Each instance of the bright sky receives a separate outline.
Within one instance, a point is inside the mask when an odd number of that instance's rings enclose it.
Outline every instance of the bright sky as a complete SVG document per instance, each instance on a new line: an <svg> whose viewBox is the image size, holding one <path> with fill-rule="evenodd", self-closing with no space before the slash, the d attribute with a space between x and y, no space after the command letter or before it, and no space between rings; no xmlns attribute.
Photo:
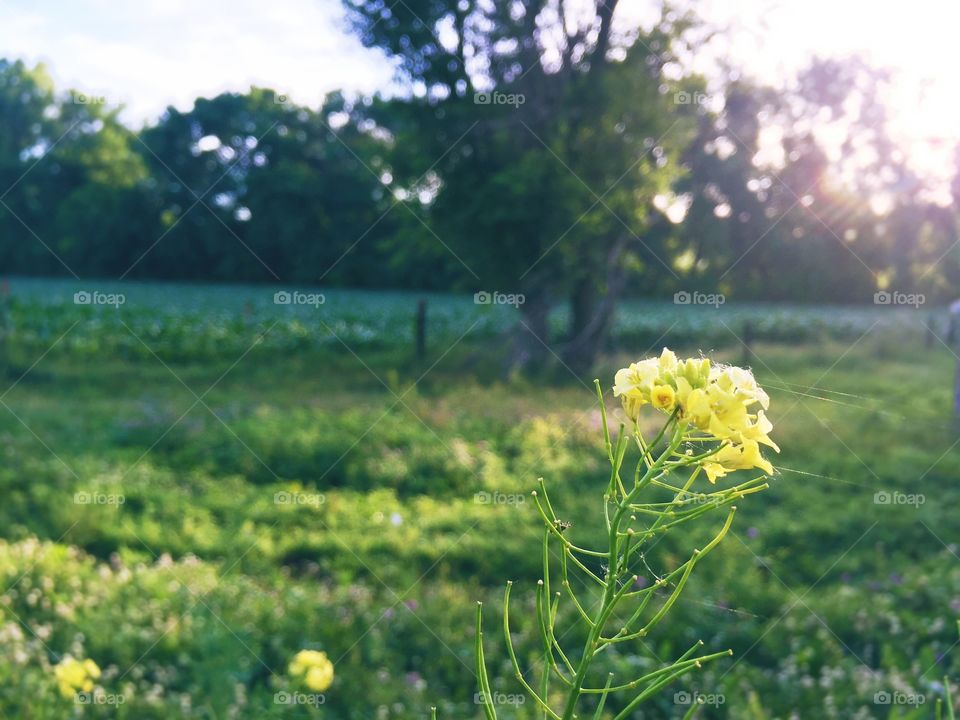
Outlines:
<svg viewBox="0 0 960 720"><path fill-rule="evenodd" d="M127 104L126 119L133 124L156 118L169 103L186 110L197 95L212 95L225 89L244 90L252 84L270 86L290 95L295 101L315 105L331 89L367 92L390 85L391 69L382 57L361 47L347 30L339 0L46 0L4 0L0 6L0 56L46 62L61 89L71 87ZM870 62L896 70L897 89L892 102L896 130L910 157L924 174L939 174L952 156L952 146L960 137L960 83L953 76L960 63L960 45L955 36L960 20L960 4L953 0L913 0L909 3L857 0L703 0L694 3L706 19L734 30L720 41L716 51L762 80L781 85L814 55L862 54ZM649 0L621 0L620 12L649 18ZM700 69L708 73L715 67L712 56L703 56Z"/></svg>
<svg viewBox="0 0 960 720"><path fill-rule="evenodd" d="M4 0L0 5L0 56L46 62L60 90L70 87L128 105L125 120L134 124L154 119L170 104L187 110L197 96L212 96L224 90L246 90L253 84L285 91L295 101L315 106L328 91L343 88L367 93L390 84L391 67L376 54L363 48L347 31L340 3L336 0Z"/></svg>
<svg viewBox="0 0 960 720"><path fill-rule="evenodd" d="M815 55L830 56L861 55L869 64L893 71L893 95L888 101L892 130L916 171L936 184L947 182L953 168L953 147L960 139L960 44L957 40L957 30L960 25L960 4L955 0L912 0L908 3L885 0L740 0L732 4L727 0L704 0L698 3L701 14L711 21L733 28L733 32L720 40L718 51L734 60L734 65L746 68L749 74L774 85L781 85ZM699 69L709 73L708 57Z"/></svg>

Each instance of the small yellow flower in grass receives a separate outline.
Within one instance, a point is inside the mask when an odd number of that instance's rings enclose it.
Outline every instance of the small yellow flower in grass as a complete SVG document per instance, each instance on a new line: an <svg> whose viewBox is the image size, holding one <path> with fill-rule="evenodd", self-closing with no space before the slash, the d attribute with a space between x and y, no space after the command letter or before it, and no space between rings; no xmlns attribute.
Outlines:
<svg viewBox="0 0 960 720"><path fill-rule="evenodd" d="M288 667L288 673L293 677L300 679L307 688L316 692L322 692L328 689L333 682L334 674L334 667L332 663L324 652L309 650L302 650L294 656Z"/></svg>
<svg viewBox="0 0 960 720"><path fill-rule="evenodd" d="M92 659L78 660L69 655L65 655L60 662L54 668L54 674L61 694L67 698L72 697L79 692L89 692L93 690L95 681L101 676L101 669Z"/></svg>

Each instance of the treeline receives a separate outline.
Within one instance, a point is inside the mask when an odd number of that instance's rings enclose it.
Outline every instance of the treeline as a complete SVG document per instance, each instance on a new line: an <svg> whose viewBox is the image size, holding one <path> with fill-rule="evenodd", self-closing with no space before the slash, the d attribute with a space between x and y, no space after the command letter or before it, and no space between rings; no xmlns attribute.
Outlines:
<svg viewBox="0 0 960 720"><path fill-rule="evenodd" d="M612 91L630 95L608 114L583 95L583 141L573 149L541 143L534 128L546 106L475 104L474 97L348 104L336 94L317 109L296 106L269 89L199 99L188 113L171 108L155 123L136 133L119 122L117 107L79 92L56 93L44 67L0 60L0 268L4 273L236 281L280 281L354 286L516 290L528 284L508 268L551 267L593 236L617 237L634 251L625 292L666 294L679 289L721 290L738 298L867 301L878 284L947 298L958 280L955 211L922 200L923 184L898 162L895 148L860 175L870 193L890 195L892 206L883 217L871 210L868 196L831 181L832 164L800 117L781 117L796 100L740 83L730 84L721 113L693 103L705 97L695 88L642 97L626 72ZM828 63L812 67L804 86L814 95L830 96L835 111L848 96L833 86L862 80L866 68ZM783 136L784 165L767 169L754 163L764 119L767 126L804 129ZM646 115L635 138L604 148L601 130L625 136L631 113ZM639 176L614 183L630 160ZM850 135L878 132L850 120ZM811 116L826 105L803 97ZM669 131L659 146L649 147L652 133ZM506 157L482 157L494 148ZM518 127L526 135L512 145Z"/></svg>
<svg viewBox="0 0 960 720"><path fill-rule="evenodd" d="M186 114L170 108L157 123L135 133L118 120L119 107L79 92L56 94L44 67L27 68L20 62L0 62L0 267L4 273L237 281L319 282L349 285L399 285L404 272L386 265L382 243L396 232L396 218L381 217L389 191L377 174L385 172L384 144L344 119L344 102L332 96L318 111L292 105L272 91L254 88L248 92L198 100Z"/></svg>
<svg viewBox="0 0 960 720"><path fill-rule="evenodd" d="M0 273L237 281L271 281L365 287L399 287L524 293L526 325L545 334L545 312L559 301L572 307L568 340L573 348L603 337L617 297L626 294L670 295L677 290L720 292L737 299L869 302L877 288L926 293L928 301L951 299L960 279L955 208L931 201L933 194L887 135L886 111L880 99L885 78L857 61L815 61L786 92L758 86L731 72L720 94L707 95L705 79L682 72L680 59L698 48L697 20L666 11L651 29L616 30L615 2L597 2L563 22L539 3L413 2L408 11L387 10L379 0L346 3L359 38L393 58L408 96L351 102L334 93L318 109L296 106L268 88L198 99L190 111L171 109L138 133L118 121L118 108L100 98L55 89L44 67L0 60Z"/></svg>

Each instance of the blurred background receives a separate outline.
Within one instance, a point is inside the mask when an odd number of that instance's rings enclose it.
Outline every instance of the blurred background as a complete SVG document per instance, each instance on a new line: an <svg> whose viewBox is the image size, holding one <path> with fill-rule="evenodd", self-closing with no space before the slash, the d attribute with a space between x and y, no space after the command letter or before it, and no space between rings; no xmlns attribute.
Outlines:
<svg viewBox="0 0 960 720"><path fill-rule="evenodd" d="M540 565L538 516L525 494L544 476L582 546L598 541L601 521L588 510L607 480L594 377L609 391L615 369L666 347L750 366L771 396L779 470L768 491L744 501L732 533L692 580L671 621L644 644L610 653L603 670L652 672L697 640L734 655L677 683L635 717L675 718L694 708L697 718L929 718L955 668L960 589L954 505L960 468L958 332L950 310L960 279L960 93L954 32L960 11L930 0L895 9L859 2L656 2L644 0L308 0L112 3L8 0L0 10L0 354L0 716L14 718L379 718L479 718L472 653L475 600L484 599L494 629L504 581L516 581L516 638L532 673L542 664L532 607ZM515 682L496 631L489 632L487 652L503 718L541 718ZM325 693L300 695L287 663L303 648L327 652L337 676ZM651 546L638 582L655 583L711 527ZM103 672L86 695L61 693L55 668L67 657L93 659Z"/></svg>

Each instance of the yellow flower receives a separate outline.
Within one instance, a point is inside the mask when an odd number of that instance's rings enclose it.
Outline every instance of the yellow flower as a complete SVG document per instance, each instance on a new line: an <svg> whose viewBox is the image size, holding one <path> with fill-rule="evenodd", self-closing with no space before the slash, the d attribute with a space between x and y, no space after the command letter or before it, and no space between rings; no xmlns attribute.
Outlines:
<svg viewBox="0 0 960 720"><path fill-rule="evenodd" d="M72 697L79 692L89 692L93 690L95 681L101 676L101 669L92 659L78 660L69 655L65 655L59 664L54 667L54 675L61 693L65 697Z"/></svg>
<svg viewBox="0 0 960 720"><path fill-rule="evenodd" d="M618 371L615 376L614 392L616 396L634 394L650 388L659 375L659 367L657 359L649 359L638 363L634 363L627 367Z"/></svg>
<svg viewBox="0 0 960 720"><path fill-rule="evenodd" d="M693 388L686 392L685 386L679 394L681 406L681 417L689 422L700 430L706 430L709 426L711 414L711 404L707 391L701 388Z"/></svg>
<svg viewBox="0 0 960 720"><path fill-rule="evenodd" d="M679 417L698 438L714 439L723 442L721 449L702 464L711 483L731 470L758 468L769 474L773 472L772 465L760 454L759 445L765 445L779 452L779 447L768 437L773 425L763 412L769 407L769 397L758 384L750 370L734 366L714 365L706 358L678 359L673 352L665 348L659 358L649 358L633 364L617 372L614 387L615 396L620 397L626 414L636 423L642 406L648 404L667 413L679 408Z"/></svg>
<svg viewBox="0 0 960 720"><path fill-rule="evenodd" d="M294 656L288 666L288 673L292 676L302 680L306 687L316 692L322 692L328 689L333 682L334 674L334 667L332 663L324 652L309 650L302 650Z"/></svg>
<svg viewBox="0 0 960 720"><path fill-rule="evenodd" d="M649 404L661 410L672 411L678 402L682 402L693 388L700 388L704 386L709 375L710 361L706 359L690 359L680 362L672 351L665 348L659 358L649 358L633 364L616 372L613 390L616 397L620 397L624 410L629 418L636 421L643 406ZM654 398L654 392L659 393Z"/></svg>
<svg viewBox="0 0 960 720"><path fill-rule="evenodd" d="M751 371L747 369L733 366L714 366L710 373L710 382L715 384L724 391L734 395L748 405L759 403L763 409L767 409L769 404L769 397L758 385Z"/></svg>
<svg viewBox="0 0 960 720"><path fill-rule="evenodd" d="M634 397L624 396L622 402L624 411L629 418L634 421L638 419L641 407L646 403L641 397Z"/></svg>
<svg viewBox="0 0 960 720"><path fill-rule="evenodd" d="M655 385L651 393L651 403L655 408L668 411L672 410L675 404L676 396L675 390L669 385Z"/></svg>
<svg viewBox="0 0 960 720"><path fill-rule="evenodd" d="M317 692L322 692L329 688L332 683L333 677L333 664L328 662L325 666L319 667L313 667L308 670L305 677L305 683L308 688Z"/></svg>
<svg viewBox="0 0 960 720"><path fill-rule="evenodd" d="M748 440L741 444L735 445L725 445L715 454L709 458L702 464L710 482L714 483L718 477L723 477L730 471L745 469L759 468L768 474L773 474L773 466L760 454L758 444L754 441Z"/></svg>
<svg viewBox="0 0 960 720"><path fill-rule="evenodd" d="M658 364L661 374L675 371L678 365L678 360L675 353L666 348L664 348L658 361Z"/></svg>

